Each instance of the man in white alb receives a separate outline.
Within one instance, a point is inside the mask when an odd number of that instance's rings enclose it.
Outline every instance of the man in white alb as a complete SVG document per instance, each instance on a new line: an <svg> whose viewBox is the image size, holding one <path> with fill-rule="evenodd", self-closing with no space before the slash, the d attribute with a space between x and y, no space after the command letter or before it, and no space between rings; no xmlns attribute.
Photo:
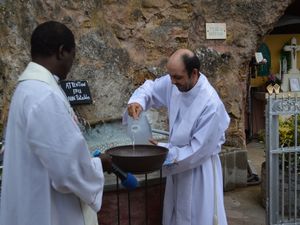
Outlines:
<svg viewBox="0 0 300 225"><path fill-rule="evenodd" d="M168 143L157 143L152 139L152 143L167 147L169 150L167 161L174 163L163 168L163 172L167 177L164 201L163 225L226 225L227 223L224 207L223 198L222 170L220 160L218 155L225 140L225 131L229 124L230 119L220 98L215 90L210 84L205 76L200 73L200 63L198 57L191 51L187 49L179 49L170 58L167 64L168 74L153 81L148 80L133 93L128 103L128 114L136 119L142 110L146 110L152 107L167 107L169 118L169 132L170 134Z"/></svg>
<svg viewBox="0 0 300 225"><path fill-rule="evenodd" d="M39 25L33 32L31 38L31 54L32 60L20 77L11 102L6 132L4 158L4 166L1 197L0 220L0 225L77 225L98 224L95 212L99 211L102 201L104 182L103 171L111 171L111 160L103 154L101 158L91 158L87 144L77 124L75 115L64 94L58 85L57 81L65 79L71 68L75 54L75 43L73 33L64 25L53 20ZM90 218L96 219L91 222ZM90 208L94 209L92 214Z"/></svg>

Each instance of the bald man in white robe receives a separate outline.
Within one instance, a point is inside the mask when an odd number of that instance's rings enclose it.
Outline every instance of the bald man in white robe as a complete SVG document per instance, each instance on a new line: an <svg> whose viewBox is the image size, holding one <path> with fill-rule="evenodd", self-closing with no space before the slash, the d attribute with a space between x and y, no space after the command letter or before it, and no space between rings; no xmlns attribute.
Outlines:
<svg viewBox="0 0 300 225"><path fill-rule="evenodd" d="M170 134L168 143L154 143L168 148L169 150L167 161L173 164L163 167L163 174L167 176L164 201L163 221L163 225L226 225L227 223L223 200L223 193L222 172L221 163L218 155L225 140L225 131L228 127L230 119L222 102L214 88L209 83L205 76L199 72L200 64L198 57L192 52L186 49L179 49L170 58L167 64L168 75L163 76L153 81L148 80L134 92L128 103L128 114L136 119L142 110L147 110L152 107L167 107L169 116L169 130Z"/></svg>

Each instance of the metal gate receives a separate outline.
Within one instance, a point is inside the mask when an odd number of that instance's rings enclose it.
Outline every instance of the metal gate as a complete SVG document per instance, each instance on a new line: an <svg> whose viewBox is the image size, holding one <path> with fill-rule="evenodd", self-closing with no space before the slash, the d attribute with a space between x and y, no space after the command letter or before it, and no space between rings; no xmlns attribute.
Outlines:
<svg viewBox="0 0 300 225"><path fill-rule="evenodd" d="M277 225L275 224L291 225L300 224L300 140L300 93L298 92L291 93L267 94L266 99L267 103L266 112L266 159L267 199L266 206L267 214L266 219L267 225Z"/></svg>

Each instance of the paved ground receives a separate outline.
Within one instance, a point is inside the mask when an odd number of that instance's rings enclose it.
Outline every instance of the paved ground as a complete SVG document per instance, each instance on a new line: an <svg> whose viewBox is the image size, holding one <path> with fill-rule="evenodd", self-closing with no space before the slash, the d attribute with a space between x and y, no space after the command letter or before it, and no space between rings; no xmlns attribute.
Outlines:
<svg viewBox="0 0 300 225"><path fill-rule="evenodd" d="M225 199L224 197L226 211L229 225L265 225L265 210L262 206L261 201L261 189L259 184L254 186L249 186L242 188L236 189L233 191L225 192ZM264 145L257 142L252 142L247 145L248 154L248 158L253 166L260 177L261 169L261 163L265 160L264 153Z"/></svg>

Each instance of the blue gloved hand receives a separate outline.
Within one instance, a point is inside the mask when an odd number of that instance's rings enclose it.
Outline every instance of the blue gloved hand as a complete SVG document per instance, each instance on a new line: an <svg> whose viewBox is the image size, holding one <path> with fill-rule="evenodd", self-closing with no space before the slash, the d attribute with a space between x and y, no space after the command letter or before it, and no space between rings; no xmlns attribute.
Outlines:
<svg viewBox="0 0 300 225"><path fill-rule="evenodd" d="M95 150L91 152L91 156L94 157L99 157L101 153L100 149L96 148Z"/></svg>
<svg viewBox="0 0 300 225"><path fill-rule="evenodd" d="M169 166L174 163L174 160L168 159L168 158L164 161L163 166Z"/></svg>
<svg viewBox="0 0 300 225"><path fill-rule="evenodd" d="M163 166L169 166L175 163L176 163L176 158L177 158L176 154L173 153L175 152L171 152L170 149L165 160L163 164Z"/></svg>
<svg viewBox="0 0 300 225"><path fill-rule="evenodd" d="M133 190L137 187L139 186L138 181L134 175L130 173L126 173L113 163L112 164L112 171L115 175L121 179L121 183L123 186L124 187L129 190ZM95 150L91 152L92 157L98 157L102 154L100 150L101 149L95 149Z"/></svg>

